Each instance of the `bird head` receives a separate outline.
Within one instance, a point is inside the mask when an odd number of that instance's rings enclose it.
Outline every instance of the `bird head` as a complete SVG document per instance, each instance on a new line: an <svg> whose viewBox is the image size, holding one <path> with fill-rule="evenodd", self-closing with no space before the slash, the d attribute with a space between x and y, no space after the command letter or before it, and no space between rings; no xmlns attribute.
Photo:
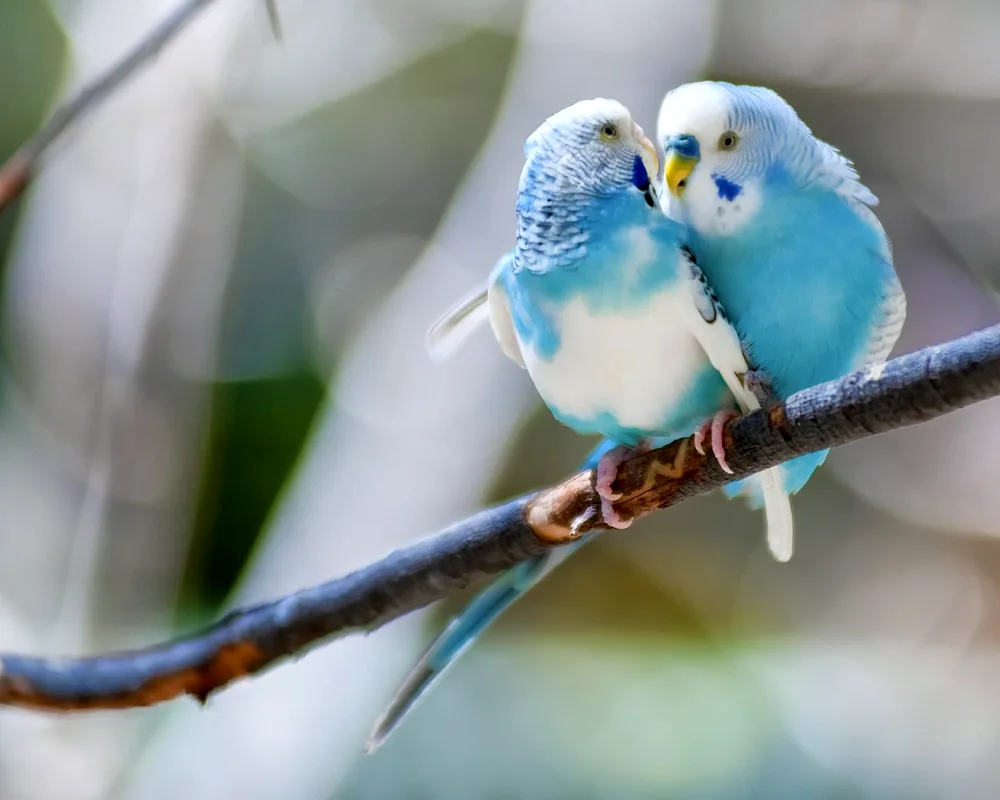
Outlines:
<svg viewBox="0 0 1000 800"><path fill-rule="evenodd" d="M731 233L754 217L760 205L764 185L799 187L818 182L833 186L844 181L856 181L857 176L849 162L828 145L816 139L789 104L769 88L706 81L682 85L665 95L658 118L657 139L664 152L664 211L676 211L697 229Z"/></svg>
<svg viewBox="0 0 1000 800"><path fill-rule="evenodd" d="M543 184L553 193L600 195L623 190L634 191L652 207L656 207L659 161L655 147L622 104L609 99L593 99L579 102L560 111L550 117L530 135L525 145L526 162L521 181L522 190L529 184Z"/></svg>

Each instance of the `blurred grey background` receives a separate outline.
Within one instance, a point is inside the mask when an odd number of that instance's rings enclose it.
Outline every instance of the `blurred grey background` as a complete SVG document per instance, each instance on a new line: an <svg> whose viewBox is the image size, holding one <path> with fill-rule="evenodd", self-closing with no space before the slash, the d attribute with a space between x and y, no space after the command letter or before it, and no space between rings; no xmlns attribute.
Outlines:
<svg viewBox="0 0 1000 800"><path fill-rule="evenodd" d="M525 0L279 0L285 41L273 41L262 2L218 0L171 49L61 143L18 210L0 220L0 353L0 641L4 650L77 654L150 643L206 623L227 606L270 598L349 571L490 502L568 475L593 443L559 427L540 406L528 381L483 332L450 364L432 365L422 349L426 326L482 278L511 240L522 141L545 116L583 97L614 96L650 131L664 91L703 76L770 85L785 96L815 132L854 159L881 206L911 310L897 354L1000 321L995 291L1000 283L1000 5L982 0ZM342 640L214 697L205 711L185 699L159 708L62 718L0 710L0 798L456 798L993 798L1000 794L1000 544L998 400L929 423L835 451L822 471L794 501L799 536L795 560L777 566L763 549L761 516L717 496L689 502L584 549L490 631L373 758L360 755L366 733L410 662L464 598L401 620L371 636ZM59 101L121 53L171 7L170 0L8 0L0 4L0 157L12 153Z"/></svg>

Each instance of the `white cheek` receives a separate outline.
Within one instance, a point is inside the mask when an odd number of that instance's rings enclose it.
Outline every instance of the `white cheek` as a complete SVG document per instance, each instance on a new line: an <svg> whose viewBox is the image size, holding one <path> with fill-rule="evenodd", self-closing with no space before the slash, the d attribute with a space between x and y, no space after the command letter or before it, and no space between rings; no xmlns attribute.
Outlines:
<svg viewBox="0 0 1000 800"><path fill-rule="evenodd" d="M680 204L685 221L702 234L725 236L736 234L753 221L759 211L762 200L762 191L759 181L750 181L743 185L739 194L730 199L722 195L709 170L698 169L691 177Z"/></svg>

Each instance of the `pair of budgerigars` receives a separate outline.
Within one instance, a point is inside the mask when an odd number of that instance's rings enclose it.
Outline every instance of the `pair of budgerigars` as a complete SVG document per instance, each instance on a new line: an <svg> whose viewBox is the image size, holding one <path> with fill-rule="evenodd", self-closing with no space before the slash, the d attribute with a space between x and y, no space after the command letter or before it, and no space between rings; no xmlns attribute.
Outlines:
<svg viewBox="0 0 1000 800"><path fill-rule="evenodd" d="M526 369L552 414L573 430L607 437L586 464L597 469L596 483L606 524L616 528L629 524L615 511L613 485L618 465L632 451L693 434L699 453L707 436L720 465L727 470L722 433L727 418L760 407L762 398L784 399L796 391L886 359L901 331L906 311L905 297L894 270L889 241L870 207L878 203L846 158L813 135L785 100L766 88L700 81L668 92L659 113L656 149L620 103L603 99L580 102L548 118L526 141L516 208L516 244L493 269L486 288L466 299L430 331L431 351L447 353L487 318L504 353ZM378 746L436 677L500 614L588 536L569 546L521 564L496 579L453 621L416 666L373 732L368 749ZM780 562L792 555L792 520L788 495L798 492L828 453L809 454L725 487L726 493L765 508L770 550Z"/></svg>

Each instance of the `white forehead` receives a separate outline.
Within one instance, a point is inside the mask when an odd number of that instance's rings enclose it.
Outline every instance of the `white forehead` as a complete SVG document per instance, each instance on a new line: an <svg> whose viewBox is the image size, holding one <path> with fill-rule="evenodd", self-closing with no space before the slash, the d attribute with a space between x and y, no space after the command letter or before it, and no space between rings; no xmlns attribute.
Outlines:
<svg viewBox="0 0 1000 800"><path fill-rule="evenodd" d="M710 134L711 138L727 130L731 113L731 95L723 86L712 82L699 82L680 86L666 95L660 109L657 125L657 137L662 142L666 137L683 134L700 135Z"/></svg>
<svg viewBox="0 0 1000 800"><path fill-rule="evenodd" d="M596 98L578 102L558 112L547 119L546 123L554 127L562 127L593 122L598 120L619 121L631 118L628 109L618 101L602 98Z"/></svg>
<svg viewBox="0 0 1000 800"><path fill-rule="evenodd" d="M627 108L618 101L602 98L580 101L554 114L545 120L527 139L524 146L524 153L527 158L531 151L542 142L547 140L551 142L564 139L567 135L600 122L613 122L619 125L624 131L628 131L628 124L631 118Z"/></svg>

